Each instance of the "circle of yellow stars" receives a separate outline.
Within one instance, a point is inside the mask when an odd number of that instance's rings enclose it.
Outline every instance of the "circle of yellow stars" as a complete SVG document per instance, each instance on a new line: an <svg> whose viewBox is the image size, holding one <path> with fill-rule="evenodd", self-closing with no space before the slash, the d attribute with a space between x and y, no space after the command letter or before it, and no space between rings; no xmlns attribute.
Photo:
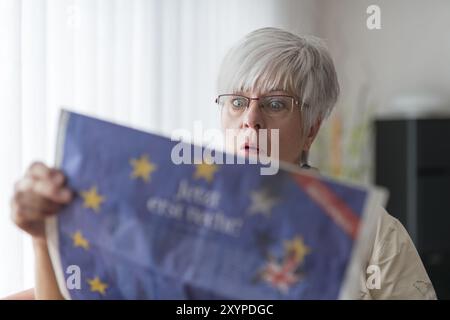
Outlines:
<svg viewBox="0 0 450 320"><path fill-rule="evenodd" d="M142 155L141 157L136 159L134 158L130 160L130 164L133 170L130 177L134 179L140 178L146 182L150 181L150 174L156 170L156 165L150 162L147 155ZM83 199L83 207L87 209L91 209L95 212L99 214L101 206L105 201L105 197L99 193L97 186L92 186L89 190L81 191L81 196ZM90 246L89 241L85 238L80 230L78 230L72 235L73 245L75 247L83 248L85 250L89 250ZM108 286L106 283L102 282L98 276L88 280L91 292L97 292L104 295Z"/></svg>
<svg viewBox="0 0 450 320"><path fill-rule="evenodd" d="M150 162L147 155L143 155L138 158L134 158L130 159L130 164L132 167L131 179L141 179L146 182L150 181L150 174L155 171L157 167L154 163ZM81 195L83 199L83 207L87 209L91 209L95 212L99 214L101 206L105 201L105 197L99 193L97 186L92 186L89 190L81 191ZM218 166L214 164L210 164L203 162L203 163L196 165L196 170L194 174L194 178L199 179L204 179L208 182L212 181L218 169ZM98 276L97 276L92 279L88 279L88 283L90 287L90 292L97 292L102 295L105 295L108 285L102 281ZM74 247L81 248L85 250L89 250L90 246L88 239L87 240L79 229L72 236L73 243Z"/></svg>

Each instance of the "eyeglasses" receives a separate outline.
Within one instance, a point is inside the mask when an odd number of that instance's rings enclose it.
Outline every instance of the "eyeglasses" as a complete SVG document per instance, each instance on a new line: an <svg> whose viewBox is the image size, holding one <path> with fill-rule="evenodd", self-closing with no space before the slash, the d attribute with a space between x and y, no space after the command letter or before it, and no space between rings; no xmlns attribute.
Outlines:
<svg viewBox="0 0 450 320"><path fill-rule="evenodd" d="M277 95L265 96L257 98L250 98L245 96L232 94L225 94L218 96L215 102L227 112L229 116L237 117L241 115L249 106L252 100L259 100L259 106L264 114L270 117L283 118L291 114L295 106L299 106L299 101L296 97L287 95Z"/></svg>

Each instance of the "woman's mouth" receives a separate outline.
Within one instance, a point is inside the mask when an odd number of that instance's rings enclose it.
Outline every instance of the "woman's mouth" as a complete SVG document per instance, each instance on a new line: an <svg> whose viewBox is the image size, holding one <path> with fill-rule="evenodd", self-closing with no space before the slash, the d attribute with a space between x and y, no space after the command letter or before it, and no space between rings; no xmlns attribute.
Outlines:
<svg viewBox="0 0 450 320"><path fill-rule="evenodd" d="M242 153L243 153L247 156L248 155L257 155L260 153L260 149L255 145L250 144L248 143L244 143L246 144L242 145L240 149Z"/></svg>

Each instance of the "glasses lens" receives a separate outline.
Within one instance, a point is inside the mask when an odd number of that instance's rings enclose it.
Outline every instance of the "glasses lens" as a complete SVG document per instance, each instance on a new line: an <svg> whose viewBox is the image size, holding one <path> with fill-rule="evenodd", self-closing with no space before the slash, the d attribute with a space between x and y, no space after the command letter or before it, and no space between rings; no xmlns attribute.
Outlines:
<svg viewBox="0 0 450 320"><path fill-rule="evenodd" d="M292 111L293 103L293 98L286 96L268 96L261 99L261 103L262 109L265 113L271 116L283 116L287 115Z"/></svg>
<svg viewBox="0 0 450 320"><path fill-rule="evenodd" d="M231 115L237 115L241 113L245 110L248 105L248 101L247 98L241 96L235 95L225 95L227 96L223 96L219 97L219 105L223 106Z"/></svg>
<svg viewBox="0 0 450 320"><path fill-rule="evenodd" d="M262 112L271 117L280 117L289 116L293 108L294 104L294 98L289 96L267 96L259 99L258 104L260 107ZM223 95L218 98L218 104L223 107L223 111L227 112L231 116L240 116L246 109L249 105L249 99L243 96L237 95Z"/></svg>

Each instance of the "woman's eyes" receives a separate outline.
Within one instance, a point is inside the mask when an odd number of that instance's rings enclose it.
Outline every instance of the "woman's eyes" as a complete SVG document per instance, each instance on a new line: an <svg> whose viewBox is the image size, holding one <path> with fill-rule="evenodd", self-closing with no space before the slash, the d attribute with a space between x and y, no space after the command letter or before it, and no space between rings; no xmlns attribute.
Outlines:
<svg viewBox="0 0 450 320"><path fill-rule="evenodd" d="M287 102L283 99L271 97L271 98L262 99L261 101L261 105L266 111L273 112L283 111L287 109ZM246 108L248 103L246 99L240 98L234 98L230 100L232 107L236 109L241 109Z"/></svg>
<svg viewBox="0 0 450 320"><path fill-rule="evenodd" d="M271 111L280 111L284 109L285 109L286 106L284 102L283 101L273 100L271 101L269 101L267 105Z"/></svg>
<svg viewBox="0 0 450 320"><path fill-rule="evenodd" d="M245 101L246 100L237 98L232 100L232 105L237 108L240 108L245 107Z"/></svg>

